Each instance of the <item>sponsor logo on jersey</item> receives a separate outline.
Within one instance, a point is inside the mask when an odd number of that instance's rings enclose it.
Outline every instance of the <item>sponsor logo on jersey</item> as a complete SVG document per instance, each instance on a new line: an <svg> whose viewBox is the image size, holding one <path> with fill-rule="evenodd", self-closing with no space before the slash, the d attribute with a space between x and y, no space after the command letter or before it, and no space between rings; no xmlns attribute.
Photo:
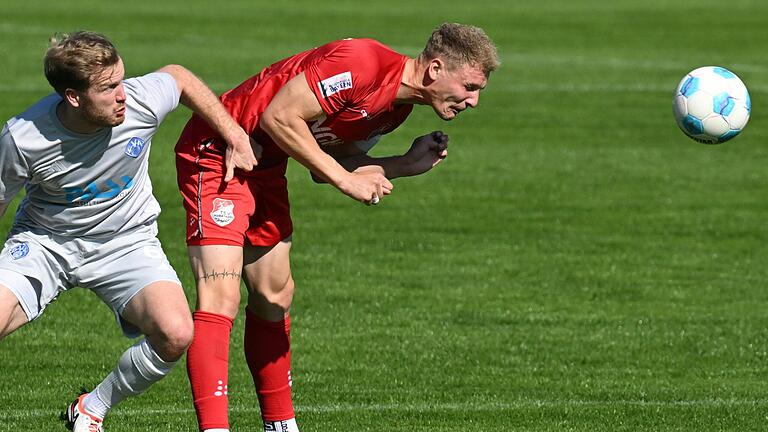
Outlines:
<svg viewBox="0 0 768 432"><path fill-rule="evenodd" d="M326 98L340 91L350 89L353 87L351 72L347 71L323 80L318 83L322 96Z"/></svg>
<svg viewBox="0 0 768 432"><path fill-rule="evenodd" d="M23 242L11 248L10 253L13 259L16 260L20 259L26 256L29 252L29 246L27 242Z"/></svg>
<svg viewBox="0 0 768 432"><path fill-rule="evenodd" d="M213 201L213 208L210 214L215 223L220 226L225 226L231 223L235 219L234 210L234 204L231 200L216 198Z"/></svg>
<svg viewBox="0 0 768 432"><path fill-rule="evenodd" d="M317 142L321 147L338 145L344 142L334 134L331 128L323 125L327 117L322 115L320 118L310 125L310 129L313 136Z"/></svg>
<svg viewBox="0 0 768 432"><path fill-rule="evenodd" d="M67 201L72 202L77 202L81 206L99 203L116 197L120 198L126 194L129 189L133 186L133 179L129 176L121 176L121 177L107 180L103 182L98 182L89 183L85 188L73 187L64 189Z"/></svg>
<svg viewBox="0 0 768 432"><path fill-rule="evenodd" d="M125 149L125 154L131 157L136 158L140 155L145 145L145 141L138 137L132 137L128 142Z"/></svg>

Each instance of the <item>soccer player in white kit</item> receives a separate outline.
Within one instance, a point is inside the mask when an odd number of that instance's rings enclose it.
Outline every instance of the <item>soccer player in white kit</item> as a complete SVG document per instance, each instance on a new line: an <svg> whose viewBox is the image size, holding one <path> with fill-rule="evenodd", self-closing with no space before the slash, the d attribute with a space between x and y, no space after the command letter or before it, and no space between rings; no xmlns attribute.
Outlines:
<svg viewBox="0 0 768 432"><path fill-rule="evenodd" d="M77 286L92 290L114 311L126 337L145 336L123 353L112 372L91 392L80 396L67 409L66 418L75 432L103 432L103 420L109 409L126 397L139 394L167 374L184 353L192 339L193 325L184 292L156 237L156 219L161 209L152 194L148 165L151 140L165 116L181 103L205 118L228 141L227 181L236 167L248 171L257 163L247 135L232 119L216 97L197 77L181 66L171 64L147 75L124 80L124 65L114 46L104 36L89 32L78 32L53 40L45 56L45 75L55 91L4 124L0 138L0 216L22 187L27 189L0 257L0 339L41 315L46 306L60 293Z"/></svg>

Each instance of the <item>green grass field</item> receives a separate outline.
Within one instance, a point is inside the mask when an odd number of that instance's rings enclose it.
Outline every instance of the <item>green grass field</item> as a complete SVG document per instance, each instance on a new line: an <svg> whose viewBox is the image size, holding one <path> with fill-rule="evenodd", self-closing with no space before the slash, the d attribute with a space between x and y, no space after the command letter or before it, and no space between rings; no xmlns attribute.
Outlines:
<svg viewBox="0 0 768 432"><path fill-rule="evenodd" d="M572 0L435 2L420 1L356 2L180 1L136 2L5 0L0 21L0 118L6 120L50 92L40 67L47 39L54 32L85 28L108 34L122 51L128 75L144 74L170 62L184 64L220 93L277 59L341 37L373 37L408 55L417 55L433 27L446 20L481 25L498 45L503 65L491 78L478 107L452 123L443 123L426 107L417 108L407 123L376 147L375 154L403 153L415 136L440 128L452 137L447 163L423 177L395 180L395 193L376 208L359 205L327 186L313 185L304 169L294 164L289 171L295 231L292 259L297 291L293 311L294 389L298 420L303 431L763 431L768 423L768 126L767 2L761 1ZM0 431L63 431L57 415L82 387L96 386L130 342L122 337L108 309L86 290L72 290L50 306L42 318L0 342ZM721 65L737 72L750 89L754 112L745 133L725 145L711 147L695 143L678 130L671 113L672 93L681 77L696 66ZM196 423L183 365L145 394L116 407L105 422L107 431L195 431ZM165 122L154 141L152 173L157 196L163 206L159 235L193 302L194 292L183 237L184 218L175 184L172 147L190 112L182 107ZM233 431L260 431L258 406L242 352L242 315L234 326L230 388ZM5 215L1 231L6 234L13 215Z"/></svg>

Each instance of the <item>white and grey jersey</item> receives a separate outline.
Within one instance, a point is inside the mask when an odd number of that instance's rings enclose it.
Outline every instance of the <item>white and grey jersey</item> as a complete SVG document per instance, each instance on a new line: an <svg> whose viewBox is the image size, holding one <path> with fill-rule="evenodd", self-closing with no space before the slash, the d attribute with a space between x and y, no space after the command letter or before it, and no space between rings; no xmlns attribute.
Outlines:
<svg viewBox="0 0 768 432"><path fill-rule="evenodd" d="M14 230L40 228L58 235L99 237L106 236L152 222L157 218L160 208L153 194L148 169L151 140L165 116L178 106L180 95L175 81L171 75L158 72L125 80L126 103L125 120L121 125L88 135L77 134L65 128L56 116L56 108L62 98L57 94L49 95L6 123L0 135L0 202L7 203L25 186L26 194L16 215Z"/></svg>

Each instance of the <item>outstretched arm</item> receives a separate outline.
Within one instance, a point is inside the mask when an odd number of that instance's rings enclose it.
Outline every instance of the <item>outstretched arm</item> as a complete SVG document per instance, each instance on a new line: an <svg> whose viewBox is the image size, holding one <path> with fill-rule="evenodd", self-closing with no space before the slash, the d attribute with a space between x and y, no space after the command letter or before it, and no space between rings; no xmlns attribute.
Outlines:
<svg viewBox="0 0 768 432"><path fill-rule="evenodd" d="M329 148L328 153L349 171L360 172L378 172L390 179L401 177L419 175L432 169L444 160L448 154L448 145L449 137L441 131L436 131L416 138L407 152L400 156L378 157L372 157L361 151L353 143ZM316 181L322 180L314 176Z"/></svg>
<svg viewBox="0 0 768 432"><path fill-rule="evenodd" d="M365 172L351 173L345 169L332 157L320 149L306 123L323 115L322 108L309 87L303 73L293 78L281 88L260 118L261 129L268 133L278 146L296 160L318 176L352 198L365 203L370 203L391 192L392 184L380 173Z"/></svg>
<svg viewBox="0 0 768 432"><path fill-rule="evenodd" d="M226 110L214 93L194 74L182 66L176 65L167 65L157 71L170 74L175 80L180 92L180 102L199 115L211 125L214 129L228 144L225 161L226 167L225 181L229 181L234 175L234 169L238 168L250 172L258 162L248 134L235 121ZM260 147L257 147L256 153L260 153Z"/></svg>

